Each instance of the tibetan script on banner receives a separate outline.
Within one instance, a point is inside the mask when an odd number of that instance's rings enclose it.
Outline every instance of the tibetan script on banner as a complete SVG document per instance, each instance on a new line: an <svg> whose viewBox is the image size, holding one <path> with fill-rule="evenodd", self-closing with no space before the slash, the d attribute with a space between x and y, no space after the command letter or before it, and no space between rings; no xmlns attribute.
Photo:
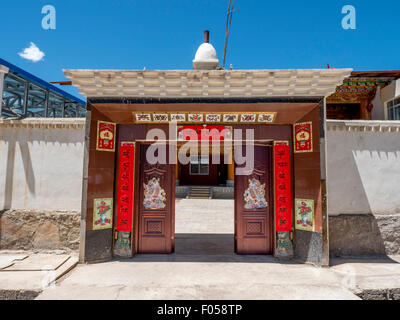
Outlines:
<svg viewBox="0 0 400 320"><path fill-rule="evenodd" d="M116 124L114 123L106 122L102 121L98 121L97 132L97 137L96 150L99 151L107 151L114 152L115 150L115 142Z"/></svg>
<svg viewBox="0 0 400 320"><path fill-rule="evenodd" d="M288 141L276 141L274 144L274 166L275 198L275 218L276 230L277 232L292 231L292 223L291 218L292 214L291 205L291 180L290 157L290 149Z"/></svg>
<svg viewBox="0 0 400 320"><path fill-rule="evenodd" d="M119 164L118 196L118 203L117 220L116 231L123 232L132 232L133 212L133 204L134 170L134 162L135 148L134 144L130 145L125 144L120 147Z"/></svg>
<svg viewBox="0 0 400 320"><path fill-rule="evenodd" d="M294 125L294 152L297 153L308 152L312 152L313 150L312 129L312 122L306 122L302 123L298 123Z"/></svg>

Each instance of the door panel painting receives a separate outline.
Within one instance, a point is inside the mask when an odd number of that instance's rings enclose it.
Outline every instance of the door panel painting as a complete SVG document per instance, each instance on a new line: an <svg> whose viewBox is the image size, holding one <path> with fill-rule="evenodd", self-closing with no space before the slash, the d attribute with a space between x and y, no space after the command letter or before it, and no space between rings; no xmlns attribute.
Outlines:
<svg viewBox="0 0 400 320"><path fill-rule="evenodd" d="M272 254L272 224L273 220L272 209L273 207L271 194L272 190L271 177L271 147L266 145L254 145L254 169L244 175L237 175L235 171L235 251L239 254ZM235 165L235 170L246 165ZM242 154L245 154L245 146L241 146L243 150Z"/></svg>
<svg viewBox="0 0 400 320"><path fill-rule="evenodd" d="M139 242L138 253L172 253L174 249L174 227L173 218L174 220L175 196L174 186L175 180L175 165L161 164L150 165L146 160L146 151L150 145L140 145L140 174L139 183L140 187L139 198Z"/></svg>

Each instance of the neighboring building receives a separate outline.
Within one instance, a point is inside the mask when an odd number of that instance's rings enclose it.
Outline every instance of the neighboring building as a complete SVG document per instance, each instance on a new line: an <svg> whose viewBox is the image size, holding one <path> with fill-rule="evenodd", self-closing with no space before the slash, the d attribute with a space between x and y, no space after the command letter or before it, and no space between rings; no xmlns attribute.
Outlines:
<svg viewBox="0 0 400 320"><path fill-rule="evenodd" d="M397 89L397 95L400 95L398 80L400 77L400 71L353 71L350 77L344 80L343 84L337 87L335 93L327 97L327 119L344 120L399 120L395 116L387 112L388 108L389 100L396 98L396 87Z"/></svg>
<svg viewBox="0 0 400 320"><path fill-rule="evenodd" d="M395 80L391 84L380 90L381 101L383 105L383 109L384 119L389 120L400 120L400 80Z"/></svg>
<svg viewBox="0 0 400 320"><path fill-rule="evenodd" d="M0 59L0 117L5 118L13 118L20 119L29 117L54 118L69 118L84 117L86 110L86 103L79 99L64 91L2 59Z"/></svg>

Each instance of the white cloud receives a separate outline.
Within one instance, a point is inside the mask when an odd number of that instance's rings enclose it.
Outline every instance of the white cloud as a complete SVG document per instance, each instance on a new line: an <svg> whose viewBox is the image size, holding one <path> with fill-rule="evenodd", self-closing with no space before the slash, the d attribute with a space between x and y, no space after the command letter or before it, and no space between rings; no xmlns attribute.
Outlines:
<svg viewBox="0 0 400 320"><path fill-rule="evenodd" d="M19 56L23 58L34 62L38 62L42 60L45 55L45 53L40 50L33 42L31 42L29 47L24 49L23 52L18 53Z"/></svg>

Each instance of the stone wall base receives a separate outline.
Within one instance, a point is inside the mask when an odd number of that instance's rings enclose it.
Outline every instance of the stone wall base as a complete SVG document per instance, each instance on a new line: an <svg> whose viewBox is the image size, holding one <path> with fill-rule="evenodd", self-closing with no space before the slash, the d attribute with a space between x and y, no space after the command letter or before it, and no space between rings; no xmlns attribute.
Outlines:
<svg viewBox="0 0 400 320"><path fill-rule="evenodd" d="M0 214L0 249L5 250L71 250L75 251L79 249L80 233L80 212L52 212L17 210L2 210ZM400 215L344 214L329 217L329 239L330 255L335 256L364 255L400 255Z"/></svg>
<svg viewBox="0 0 400 320"><path fill-rule="evenodd" d="M18 210L4 210L0 212L0 249L5 250L71 250L75 251L79 249L80 235L80 212L51 212Z"/></svg>
<svg viewBox="0 0 400 320"><path fill-rule="evenodd" d="M400 254L400 214L390 215L356 214L342 214L337 216L329 216L329 239L330 255L335 256L362 255L396 255Z"/></svg>
<svg viewBox="0 0 400 320"><path fill-rule="evenodd" d="M1 290L0 288L0 300L34 300L41 292L42 291L26 290Z"/></svg>

